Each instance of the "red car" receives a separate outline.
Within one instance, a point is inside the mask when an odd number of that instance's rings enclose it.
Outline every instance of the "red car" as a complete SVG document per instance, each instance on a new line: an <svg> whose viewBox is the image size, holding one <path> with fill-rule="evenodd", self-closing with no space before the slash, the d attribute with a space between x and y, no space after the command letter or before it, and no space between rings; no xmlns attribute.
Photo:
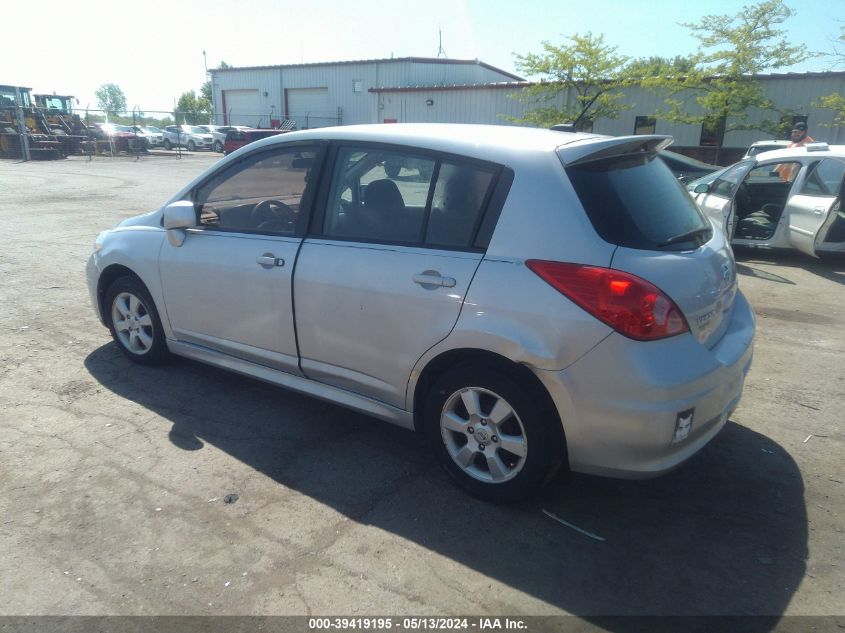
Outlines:
<svg viewBox="0 0 845 633"><path fill-rule="evenodd" d="M271 136L285 133L291 130L261 129L238 130L234 129L228 132L225 139L223 151L225 156L248 144L257 140Z"/></svg>

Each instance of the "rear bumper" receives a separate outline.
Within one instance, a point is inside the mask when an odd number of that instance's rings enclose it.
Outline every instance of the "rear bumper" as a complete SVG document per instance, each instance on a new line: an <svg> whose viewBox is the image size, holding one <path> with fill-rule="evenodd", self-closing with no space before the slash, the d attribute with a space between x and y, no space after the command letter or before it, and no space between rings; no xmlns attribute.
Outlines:
<svg viewBox="0 0 845 633"><path fill-rule="evenodd" d="M755 324L753 312L744 296L738 291L727 331L715 347L708 349L688 334L652 342L636 342L615 332L569 368L556 372L535 370L556 403L566 435L569 463L572 471L628 478L657 476L678 466L705 446L723 427L740 400L745 378L752 361ZM692 427L686 439L673 442L679 414L693 409Z"/></svg>

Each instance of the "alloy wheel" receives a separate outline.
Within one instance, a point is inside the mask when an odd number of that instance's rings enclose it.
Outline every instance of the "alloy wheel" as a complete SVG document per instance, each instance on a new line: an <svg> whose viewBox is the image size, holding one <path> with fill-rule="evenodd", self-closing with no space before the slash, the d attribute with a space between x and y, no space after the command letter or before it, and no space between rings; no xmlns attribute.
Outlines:
<svg viewBox="0 0 845 633"><path fill-rule="evenodd" d="M524 467L528 449L527 435L521 420L514 409L504 398L489 390L477 387L468 387L455 392L445 402L440 417L440 429L442 439L450 457L463 472L477 480L487 483L499 484L515 478Z"/></svg>

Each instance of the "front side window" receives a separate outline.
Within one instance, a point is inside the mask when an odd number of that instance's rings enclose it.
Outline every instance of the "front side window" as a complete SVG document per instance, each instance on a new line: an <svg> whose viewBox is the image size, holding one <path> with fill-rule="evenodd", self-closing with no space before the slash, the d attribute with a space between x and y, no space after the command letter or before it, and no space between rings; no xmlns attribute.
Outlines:
<svg viewBox="0 0 845 633"><path fill-rule="evenodd" d="M339 150L334 174L328 198L323 232L325 236L392 243L461 248L471 247L490 193L496 172L494 168L446 158L442 159L394 150L344 147Z"/></svg>
<svg viewBox="0 0 845 633"><path fill-rule="evenodd" d="M834 197L838 195L842 186L843 176L845 176L845 161L834 159L825 159L816 164L808 176L806 181L800 192L801 194L805 195L825 197Z"/></svg>
<svg viewBox="0 0 845 633"><path fill-rule="evenodd" d="M303 202L311 168L317 155L317 149L300 146L270 150L246 157L234 166L216 175L197 189L194 203L198 210L199 226L211 229L284 234L296 234L302 225Z"/></svg>
<svg viewBox="0 0 845 633"><path fill-rule="evenodd" d="M710 188L711 194L726 198L731 198L742 180L754 164L750 161L738 163L724 171L722 175L714 181Z"/></svg>

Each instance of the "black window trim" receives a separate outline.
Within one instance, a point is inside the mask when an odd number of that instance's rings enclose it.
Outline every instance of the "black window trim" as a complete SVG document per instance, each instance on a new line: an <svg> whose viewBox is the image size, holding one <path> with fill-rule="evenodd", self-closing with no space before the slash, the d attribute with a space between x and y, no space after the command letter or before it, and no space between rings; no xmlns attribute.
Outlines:
<svg viewBox="0 0 845 633"><path fill-rule="evenodd" d="M314 139L275 144L265 147L255 149L240 159L213 172L193 187L185 198L194 203L196 218L196 225L192 229L205 232L296 238L304 238L313 210L313 206L322 172L325 166L327 143L324 139ZM293 233L250 229L232 229L201 225L200 220L200 210L197 206L196 196L198 191L212 180L231 171L239 168L245 161L259 158L261 154L282 151L295 148L311 148L316 149L314 163L311 168L310 177L300 203L299 217Z"/></svg>
<svg viewBox="0 0 845 633"><path fill-rule="evenodd" d="M347 139L329 141L309 226L305 238L330 241L457 252L485 253L513 180L513 170L498 163L438 150L411 145ZM337 160L340 150L347 147L352 147L364 150L379 150L410 154L416 157L429 158L435 162L427 203L430 207L433 192L442 162L479 167L493 174L468 246L426 244L424 232L419 240L412 242L325 235L324 226L329 194L337 165ZM490 235L482 236L482 229L488 230ZM423 223L425 228L427 218Z"/></svg>

